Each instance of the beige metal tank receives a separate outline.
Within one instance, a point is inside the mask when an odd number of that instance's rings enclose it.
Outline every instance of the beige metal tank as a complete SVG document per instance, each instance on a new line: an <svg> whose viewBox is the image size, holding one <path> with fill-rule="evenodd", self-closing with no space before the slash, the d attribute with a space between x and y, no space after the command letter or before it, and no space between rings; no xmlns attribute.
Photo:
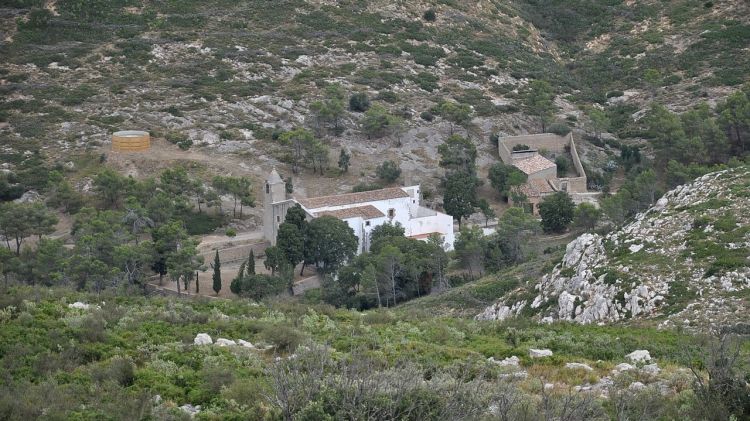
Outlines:
<svg viewBox="0 0 750 421"><path fill-rule="evenodd" d="M112 150L118 152L138 152L150 149L150 133L143 131L128 130L126 131L119 131L114 133L112 137Z"/></svg>

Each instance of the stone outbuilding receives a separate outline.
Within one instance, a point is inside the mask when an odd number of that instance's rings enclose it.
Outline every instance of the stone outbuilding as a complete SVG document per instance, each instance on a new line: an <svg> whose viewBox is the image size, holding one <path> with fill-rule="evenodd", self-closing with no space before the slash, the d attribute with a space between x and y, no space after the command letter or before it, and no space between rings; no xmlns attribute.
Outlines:
<svg viewBox="0 0 750 421"><path fill-rule="evenodd" d="M520 192L526 196L526 209L537 216L538 204L547 196L559 191L563 191L569 193L575 202L592 201L592 194L587 191L587 177L576 148L572 133L562 136L551 133L516 136L500 138L498 144L498 153L505 164L512 165L527 175L527 183L520 187ZM559 156L569 156L572 163L574 176L558 177L556 164L552 160ZM524 145L521 150L517 145Z"/></svg>

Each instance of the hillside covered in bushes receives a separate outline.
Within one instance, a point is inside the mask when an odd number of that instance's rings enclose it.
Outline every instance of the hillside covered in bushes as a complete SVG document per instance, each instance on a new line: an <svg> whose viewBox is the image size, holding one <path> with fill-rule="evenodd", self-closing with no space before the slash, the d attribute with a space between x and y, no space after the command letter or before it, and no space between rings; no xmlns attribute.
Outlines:
<svg viewBox="0 0 750 421"><path fill-rule="evenodd" d="M263 304L223 300L191 300L82 294L63 289L36 289L25 287L4 291L0 316L3 377L0 416L5 419L55 418L76 419L303 419L366 419L367 415L382 419L620 419L638 415L647 419L725 419L714 415L747 412L749 403L740 373L745 370L750 348L731 341L642 328L561 325L541 326L522 321L502 324L432 316L429 312L376 310L365 313L279 301ZM731 365L715 365L716 358L733 357L736 348L740 353Z"/></svg>

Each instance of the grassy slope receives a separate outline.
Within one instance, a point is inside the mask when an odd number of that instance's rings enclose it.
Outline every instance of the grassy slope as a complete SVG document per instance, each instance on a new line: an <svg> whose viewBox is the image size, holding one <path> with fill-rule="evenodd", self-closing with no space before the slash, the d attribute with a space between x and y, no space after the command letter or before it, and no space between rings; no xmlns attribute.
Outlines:
<svg viewBox="0 0 750 421"><path fill-rule="evenodd" d="M618 327L577 326L561 324L538 326L519 321L512 325L439 317L416 311L371 311L364 314L320 306L313 308L292 303L279 302L261 306L238 300L215 300L205 301L84 295L65 290L24 289L14 289L3 295L0 316L0 364L4 366L2 384L7 400L0 402L0 411L23 403L22 395L28 400L40 399L46 384L56 392L44 401L52 413L75 410L84 415L98 414L114 401L122 404L158 394L167 402L199 404L214 411L242 414L246 410L231 403L230 398L249 403L251 408L263 400L260 393L266 380L264 371L276 353L286 354L302 343L311 341L328 344L344 355L355 349L365 349L376 358L393 363L405 359L426 366L446 366L489 357L502 358L518 354L531 377L520 386L534 391L537 376L554 383L573 385L596 381L634 349L648 349L670 375L685 376L674 371L675 365L685 361L698 339L672 332ZM270 344L277 347L267 353L230 348L192 346L192 339L202 331L216 338L244 339L256 344ZM115 367L123 358L136 364L132 378L127 377L124 387L116 387L105 380L122 378ZM556 353L554 357L540 361L527 359L528 348L550 348ZM596 369L588 374L562 368L567 361L587 362ZM101 310L82 311L68 308L67 304L76 300L100 304ZM107 396L98 393L103 388L109 388ZM227 387L216 390L216 382ZM232 373L217 377L217 373Z"/></svg>

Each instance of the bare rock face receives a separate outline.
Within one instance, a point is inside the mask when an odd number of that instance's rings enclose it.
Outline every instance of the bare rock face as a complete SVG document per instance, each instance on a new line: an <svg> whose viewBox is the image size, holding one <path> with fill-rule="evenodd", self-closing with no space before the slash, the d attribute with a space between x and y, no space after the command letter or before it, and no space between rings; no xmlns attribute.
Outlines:
<svg viewBox="0 0 750 421"><path fill-rule="evenodd" d="M750 167L740 167L706 175L689 184L677 187L660 198L653 207L641 213L619 230L606 235L583 234L568 244L562 261L535 285L533 300L501 299L478 315L476 319L499 320L516 316L527 306L536 313L535 317L544 322L559 320L603 324L634 318L668 317L660 326L680 324L691 328L710 329L714 326L738 323L750 310L736 292L750 288L750 217L745 210L750 204Z"/></svg>
<svg viewBox="0 0 750 421"><path fill-rule="evenodd" d="M14 202L19 203L36 203L42 201L42 197L38 192L31 190L26 192L21 196L21 197L15 200L14 201Z"/></svg>
<svg viewBox="0 0 750 421"><path fill-rule="evenodd" d="M488 307L480 314L475 318L478 320L503 320L509 317L513 317L519 314L520 312L526 304L525 302L519 302L514 304L510 307L501 303L497 303L492 306Z"/></svg>

